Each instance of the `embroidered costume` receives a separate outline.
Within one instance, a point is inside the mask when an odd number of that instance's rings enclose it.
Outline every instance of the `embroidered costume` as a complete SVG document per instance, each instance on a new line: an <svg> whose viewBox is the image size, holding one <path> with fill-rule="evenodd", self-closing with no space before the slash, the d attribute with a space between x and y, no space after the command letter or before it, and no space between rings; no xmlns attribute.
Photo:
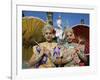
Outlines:
<svg viewBox="0 0 100 80"><path fill-rule="evenodd" d="M53 61L54 61L52 57L53 55L53 53L52 52L57 45L57 43L53 43L52 41L52 43L44 42L39 44L41 47L40 49L40 47L34 46L33 49L34 54L35 58L35 60L34 58L35 63L34 67L38 68L39 66L39 68L44 67L55 67L54 63L53 65ZM47 50L45 55L44 53L43 53L41 49L41 48L43 49L44 48ZM49 54L50 54L50 56L46 55Z"/></svg>

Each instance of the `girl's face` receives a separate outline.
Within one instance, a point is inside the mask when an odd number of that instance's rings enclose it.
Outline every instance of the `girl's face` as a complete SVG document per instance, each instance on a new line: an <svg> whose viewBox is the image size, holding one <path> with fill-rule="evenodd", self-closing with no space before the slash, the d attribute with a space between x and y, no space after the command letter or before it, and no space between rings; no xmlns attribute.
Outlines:
<svg viewBox="0 0 100 80"><path fill-rule="evenodd" d="M45 32L44 36L46 40L46 41L51 42L53 38L53 34L51 30L47 29Z"/></svg>
<svg viewBox="0 0 100 80"><path fill-rule="evenodd" d="M66 36L67 40L69 43L73 42L74 38L75 38L73 33L69 32L67 32Z"/></svg>

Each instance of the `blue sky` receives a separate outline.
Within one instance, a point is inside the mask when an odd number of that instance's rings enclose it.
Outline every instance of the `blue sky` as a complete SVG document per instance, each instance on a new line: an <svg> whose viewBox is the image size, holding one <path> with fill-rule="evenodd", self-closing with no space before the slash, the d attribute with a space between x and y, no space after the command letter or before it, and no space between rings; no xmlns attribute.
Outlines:
<svg viewBox="0 0 100 80"><path fill-rule="evenodd" d="M57 12L53 12L53 24L55 28L57 25L56 20L57 22L58 16L61 16L62 22L62 26L64 27L68 26L71 27L72 26L80 23L81 19L84 19L84 23L87 25L91 24L89 22L89 14L79 13L65 13ZM37 17L44 20L45 22L46 20L47 15L46 12L42 12L32 11L23 11L22 14L23 12L24 16L32 16Z"/></svg>

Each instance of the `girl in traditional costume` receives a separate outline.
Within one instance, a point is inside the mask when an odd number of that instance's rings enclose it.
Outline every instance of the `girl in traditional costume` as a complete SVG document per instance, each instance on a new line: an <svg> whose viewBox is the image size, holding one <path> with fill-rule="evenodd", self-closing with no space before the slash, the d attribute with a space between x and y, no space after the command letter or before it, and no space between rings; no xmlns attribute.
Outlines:
<svg viewBox="0 0 100 80"><path fill-rule="evenodd" d="M85 63L87 61L86 57L84 53L84 47L86 47L79 44L81 43L76 43L74 42L75 36L73 31L70 27L68 30L67 28L64 32L66 40L66 43L62 46L64 46L63 51L62 65L63 63L65 67L66 66L80 66L80 63L82 59ZM64 51L65 51L65 52L64 53Z"/></svg>
<svg viewBox="0 0 100 80"><path fill-rule="evenodd" d="M53 39L55 34L54 33L54 28L52 26L48 25L49 26L45 26L43 29L43 35L46 40L46 42L40 43L39 44L35 41L37 44L36 46L33 46L33 54L31 58L32 59L30 59L28 64L31 66L33 65L35 68L49 68L47 67L51 68L49 67L55 67L54 62L53 64L54 60L53 55L54 50L57 45L57 43L52 41L54 40Z"/></svg>

